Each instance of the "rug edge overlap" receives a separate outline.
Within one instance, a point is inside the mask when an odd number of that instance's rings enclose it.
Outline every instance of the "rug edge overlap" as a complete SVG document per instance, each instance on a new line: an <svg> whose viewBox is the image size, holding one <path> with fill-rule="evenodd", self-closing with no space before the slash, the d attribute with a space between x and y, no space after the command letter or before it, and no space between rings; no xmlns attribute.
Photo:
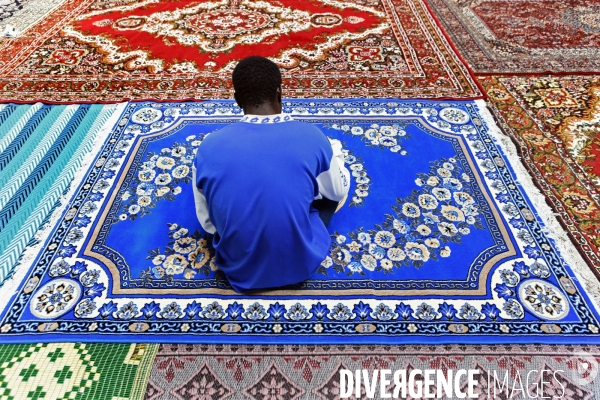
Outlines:
<svg viewBox="0 0 600 400"><path fill-rule="evenodd" d="M533 181L529 173L523 164L515 145L510 138L502 132L488 106L484 100L475 100L480 115L488 127L490 136L495 139L496 143L501 149L509 163L515 175L515 179L525 190L530 201L533 205L543 223L542 227L545 235L554 242L562 258L569 258L569 267L575 276L572 277L582 285L596 310L600 315L600 288L598 280L570 239L566 232L564 236L559 236L554 232L564 232L564 229L556 218L555 214L547 203L545 198Z"/></svg>
<svg viewBox="0 0 600 400"><path fill-rule="evenodd" d="M22 285L27 274L30 270L30 266L37 258L41 250L45 245L58 220L64 213L70 201L76 193L80 185L74 183L83 179L96 155L91 151L84 155L79 166L76 170L70 183L68 184L66 193L59 197L57 201L61 204L50 213L44 226L40 226L31 239L37 241L36 245L26 248L22 253L20 259L13 268L12 274L4 281L0 285L0 299L6 299L5 302L0 303L0 316L5 312L12 299L17 293L18 288ZM112 112L98 130L91 145L91 150L98 148L110 133L120 118L128 102L125 102L112 105L106 105L107 108L113 108Z"/></svg>

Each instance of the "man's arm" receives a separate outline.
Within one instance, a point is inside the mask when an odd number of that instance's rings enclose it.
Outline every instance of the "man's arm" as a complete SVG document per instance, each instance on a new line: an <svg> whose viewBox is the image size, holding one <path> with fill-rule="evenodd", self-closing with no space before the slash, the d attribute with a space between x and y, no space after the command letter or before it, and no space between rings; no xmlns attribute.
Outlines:
<svg viewBox="0 0 600 400"><path fill-rule="evenodd" d="M333 152L329 170L322 172L317 178L320 195L330 200L336 201L340 201L348 194L350 186L350 174L348 170L344 165L344 156L342 152L342 146L340 140L329 139Z"/></svg>
<svg viewBox="0 0 600 400"><path fill-rule="evenodd" d="M207 201L202 190L197 187L196 172L196 168L194 164L192 167L192 179L193 191L195 203L196 214L199 221L202 227L207 233L214 234L216 233L216 229L209 217Z"/></svg>

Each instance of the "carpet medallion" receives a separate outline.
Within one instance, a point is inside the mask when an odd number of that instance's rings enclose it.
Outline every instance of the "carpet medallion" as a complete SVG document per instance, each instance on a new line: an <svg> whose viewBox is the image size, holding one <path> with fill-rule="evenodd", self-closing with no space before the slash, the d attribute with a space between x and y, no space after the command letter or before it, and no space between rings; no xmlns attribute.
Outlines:
<svg viewBox="0 0 600 400"><path fill-rule="evenodd" d="M600 71L600 60L598 47L600 40L600 26L597 21L600 10L600 0L575 0L566 2L558 0L428 0L430 7L459 50L476 73L490 74L499 73L525 73L596 72Z"/></svg>
<svg viewBox="0 0 600 400"><path fill-rule="evenodd" d="M218 1L113 1L69 0L41 23L30 29L23 37L0 46L0 98L27 101L38 99L60 102L103 101L113 102L125 99L146 99L169 100L231 98L231 69L238 60L250 55L271 57L282 69L285 92L292 97L469 98L481 96L481 91L438 27L421 0L357 0L346 2L331 0L297 1L293 0L271 1L236 0Z"/></svg>
<svg viewBox="0 0 600 400"><path fill-rule="evenodd" d="M284 111L321 127L328 136L341 140L353 178L351 199L331 222L332 251L312 278L298 285L249 295L237 295L212 260L211 238L201 228L194 215L190 167L196 149L208 133L239 120L242 112L229 101L173 104L144 103L127 105L112 133L108 137L27 273L20 275L22 284L1 315L0 325L3 341L51 341L61 339L112 341L174 341L296 343L353 342L379 343L426 342L540 342L598 341L598 315L571 267L589 274L575 250L565 247L570 242L555 242L545 233L544 224L560 236L547 212L535 205L528 186L514 180L509 157L493 141L498 132L483 102L295 101L284 101Z"/></svg>
<svg viewBox="0 0 600 400"><path fill-rule="evenodd" d="M489 77L481 80L489 95L497 118L517 144L526 166L567 231L590 266L600 277L600 84L600 79L596 77L571 77L499 78Z"/></svg>

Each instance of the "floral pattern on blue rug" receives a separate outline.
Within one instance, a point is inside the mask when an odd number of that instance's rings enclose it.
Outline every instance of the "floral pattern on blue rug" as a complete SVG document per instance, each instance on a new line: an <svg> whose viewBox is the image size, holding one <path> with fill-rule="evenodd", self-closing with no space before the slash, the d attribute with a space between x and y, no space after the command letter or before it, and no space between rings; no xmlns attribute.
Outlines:
<svg viewBox="0 0 600 400"><path fill-rule="evenodd" d="M331 250L313 277L302 284L246 295L235 294L214 261L210 235L203 231L195 217L191 173L195 152L207 135L242 118L241 111L231 102L129 104L95 158L77 190L0 319L0 338L10 342L64 341L286 343L405 343L598 342L599 316L565 260L545 233L540 219L503 154L494 141L475 102L413 101L346 101L298 100L284 102L284 111L295 118L318 125L326 135L343 142L345 161L353 177L349 201L330 221Z"/></svg>

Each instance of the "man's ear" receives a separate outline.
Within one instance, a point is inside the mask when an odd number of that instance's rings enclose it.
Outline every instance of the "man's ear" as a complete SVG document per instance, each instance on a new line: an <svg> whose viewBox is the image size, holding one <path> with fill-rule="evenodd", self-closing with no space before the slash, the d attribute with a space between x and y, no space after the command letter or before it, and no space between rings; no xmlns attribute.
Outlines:
<svg viewBox="0 0 600 400"><path fill-rule="evenodd" d="M277 100L280 105L282 102L282 89L281 84L277 90Z"/></svg>
<svg viewBox="0 0 600 400"><path fill-rule="evenodd" d="M236 103L244 112L244 107L242 103L240 101L236 92L234 92L234 98L236 102Z"/></svg>

